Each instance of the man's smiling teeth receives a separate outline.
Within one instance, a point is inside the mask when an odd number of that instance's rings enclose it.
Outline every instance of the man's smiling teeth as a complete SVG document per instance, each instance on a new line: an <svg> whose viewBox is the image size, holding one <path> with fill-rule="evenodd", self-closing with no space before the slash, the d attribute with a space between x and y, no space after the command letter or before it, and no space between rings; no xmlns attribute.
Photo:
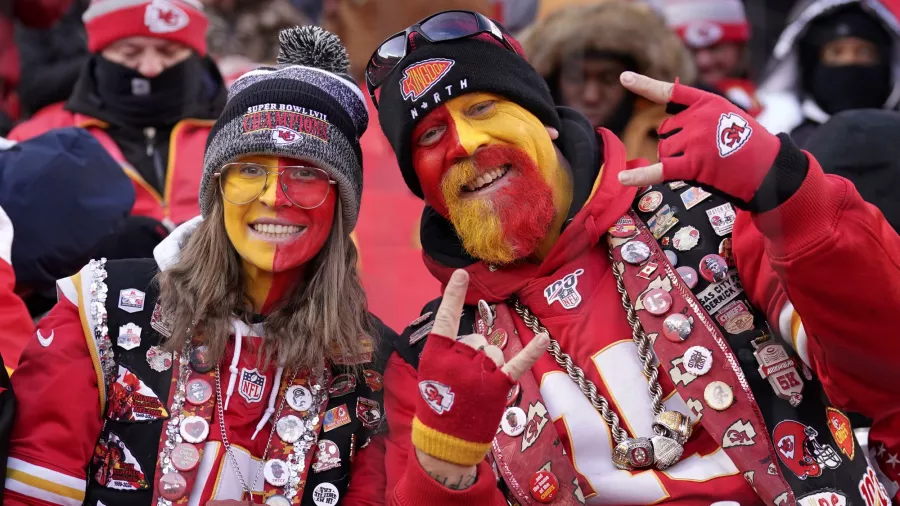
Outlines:
<svg viewBox="0 0 900 506"><path fill-rule="evenodd" d="M477 191L488 185L498 179L502 177L508 172L509 168L507 165L493 170L483 174L478 177L464 186L465 190L471 192Z"/></svg>
<svg viewBox="0 0 900 506"><path fill-rule="evenodd" d="M251 228L255 231L262 234L279 236L277 235L291 235L299 233L303 227L291 225L265 224L252 224Z"/></svg>

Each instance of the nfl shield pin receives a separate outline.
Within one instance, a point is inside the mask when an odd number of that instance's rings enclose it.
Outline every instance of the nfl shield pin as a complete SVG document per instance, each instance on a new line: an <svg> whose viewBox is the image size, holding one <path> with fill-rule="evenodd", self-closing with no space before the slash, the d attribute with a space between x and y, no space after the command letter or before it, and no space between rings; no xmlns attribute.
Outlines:
<svg viewBox="0 0 900 506"><path fill-rule="evenodd" d="M584 273L584 269L578 269L572 273L567 275L562 279L556 281L546 288L544 292L548 305L552 305L555 302L559 302L565 309L569 310L573 309L579 305L582 299L580 294L577 289L578 276Z"/></svg>
<svg viewBox="0 0 900 506"><path fill-rule="evenodd" d="M242 367L240 374L239 394L249 403L259 402L262 398L266 382L266 376L261 375L256 368L249 370Z"/></svg>
<svg viewBox="0 0 900 506"><path fill-rule="evenodd" d="M141 342L141 336L142 328L134 323L129 323L119 327L119 334L117 340L118 346L126 350L131 350L140 346Z"/></svg>
<svg viewBox="0 0 900 506"><path fill-rule="evenodd" d="M128 288L120 291L118 303L118 308L129 313L134 313L142 311L144 309L145 293L134 288Z"/></svg>

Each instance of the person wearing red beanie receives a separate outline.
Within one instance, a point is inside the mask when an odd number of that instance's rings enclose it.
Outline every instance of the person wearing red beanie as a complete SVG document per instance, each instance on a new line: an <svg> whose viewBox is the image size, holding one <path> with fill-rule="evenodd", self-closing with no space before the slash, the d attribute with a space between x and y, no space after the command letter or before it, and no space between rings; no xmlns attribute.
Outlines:
<svg viewBox="0 0 900 506"><path fill-rule="evenodd" d="M11 130L10 139L22 141L59 127L76 126L87 128L120 164L133 181L137 195L132 214L154 219L170 228L199 214L195 196L199 187L204 146L212 124L224 105L227 92L220 73L208 55L205 34L209 23L199 0L92 0L83 17L91 56L85 65L71 95L66 102L48 106Z"/></svg>
<svg viewBox="0 0 900 506"><path fill-rule="evenodd" d="M684 43L691 51L699 74L700 82L716 89L742 108L755 116L762 110L755 96L755 86L748 76L749 56L747 45L751 31L742 0L664 0L662 4L667 23L681 38Z"/></svg>

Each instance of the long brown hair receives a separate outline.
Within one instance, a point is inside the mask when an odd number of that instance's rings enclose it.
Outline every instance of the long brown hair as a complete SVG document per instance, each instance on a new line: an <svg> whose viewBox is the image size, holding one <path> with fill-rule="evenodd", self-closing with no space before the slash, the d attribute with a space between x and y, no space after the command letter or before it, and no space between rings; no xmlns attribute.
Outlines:
<svg viewBox="0 0 900 506"><path fill-rule="evenodd" d="M330 236L322 249L307 265L307 281L297 286L264 320L265 341L261 351L265 360L274 360L288 368L320 367L324 358L338 354L348 356L364 352L363 341L369 338L371 346L377 338L357 269L358 251L345 231L338 202ZM197 338L202 339L209 348L211 357L217 364L224 354L225 346L232 331L231 319L236 318L248 323L254 311L252 302L247 292L240 257L228 238L224 223L224 207L220 198L216 198L207 216L182 246L181 255L177 263L158 274L161 308L171 321L172 335L165 343L166 351L180 351L195 326Z"/></svg>

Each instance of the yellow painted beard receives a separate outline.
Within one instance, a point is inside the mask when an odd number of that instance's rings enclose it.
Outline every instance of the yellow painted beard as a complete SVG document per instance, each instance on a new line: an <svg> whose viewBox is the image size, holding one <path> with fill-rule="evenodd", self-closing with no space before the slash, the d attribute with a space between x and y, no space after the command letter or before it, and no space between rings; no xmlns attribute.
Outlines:
<svg viewBox="0 0 900 506"><path fill-rule="evenodd" d="M448 171L441 183L441 192L448 210L450 221L462 242L464 249L472 256L491 264L501 265L510 263L517 259L515 251L506 239L501 221L497 211L489 198L473 198L465 199L461 197L461 188L478 173L471 161L467 160L456 164Z"/></svg>

